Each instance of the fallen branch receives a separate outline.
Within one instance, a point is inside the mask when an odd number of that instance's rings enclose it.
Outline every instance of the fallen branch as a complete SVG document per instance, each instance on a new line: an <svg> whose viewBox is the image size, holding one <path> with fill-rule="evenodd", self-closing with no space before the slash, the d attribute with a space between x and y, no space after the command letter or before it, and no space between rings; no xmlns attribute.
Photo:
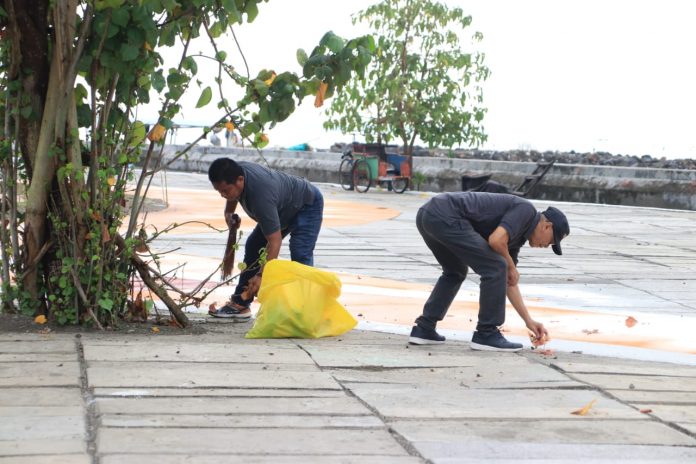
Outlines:
<svg viewBox="0 0 696 464"><path fill-rule="evenodd" d="M185 314L177 303L169 296L167 292L151 275L149 266L136 254L132 254L129 258L131 262L138 272L145 285L153 291L161 300L165 304L177 323L182 327L188 327L190 322ZM124 250L126 249L126 244L124 239L119 233L114 237L118 247Z"/></svg>
<svg viewBox="0 0 696 464"><path fill-rule="evenodd" d="M183 327L187 327L190 323L187 317L176 302L170 297L166 291L150 274L149 266L136 255L132 255L130 259L143 281L162 301L167 307L178 324Z"/></svg>

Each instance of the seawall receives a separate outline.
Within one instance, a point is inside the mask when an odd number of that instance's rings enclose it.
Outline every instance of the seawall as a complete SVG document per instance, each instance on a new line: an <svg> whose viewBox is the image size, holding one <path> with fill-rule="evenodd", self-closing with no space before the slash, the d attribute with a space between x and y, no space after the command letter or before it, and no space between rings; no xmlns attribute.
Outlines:
<svg viewBox="0 0 696 464"><path fill-rule="evenodd" d="M696 170L642 168L637 167L596 166L556 163L533 193L530 198L549 200L696 210ZM303 152L280 150L262 150L205 146L195 147L186 155L171 163L167 169L206 173L211 162L218 157L226 156L239 160L268 164L271 168L280 170L318 182L338 182L338 170L342 154L334 152ZM461 190L461 177L467 175L492 174L492 180L514 189L537 167L535 163L431 157L413 157L413 169L424 177L420 190L440 192ZM163 163L168 163L182 147L170 145L165 147L163 154Z"/></svg>

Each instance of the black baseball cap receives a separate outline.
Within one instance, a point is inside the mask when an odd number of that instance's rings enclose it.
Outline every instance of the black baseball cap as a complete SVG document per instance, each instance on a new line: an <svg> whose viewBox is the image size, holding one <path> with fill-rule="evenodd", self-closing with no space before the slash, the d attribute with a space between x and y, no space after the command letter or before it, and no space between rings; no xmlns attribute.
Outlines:
<svg viewBox="0 0 696 464"><path fill-rule="evenodd" d="M569 225L566 216L558 209L554 207L549 207L542 213L547 220L548 220L553 224L554 242L552 248L555 254L562 255L562 251L560 241L570 234Z"/></svg>

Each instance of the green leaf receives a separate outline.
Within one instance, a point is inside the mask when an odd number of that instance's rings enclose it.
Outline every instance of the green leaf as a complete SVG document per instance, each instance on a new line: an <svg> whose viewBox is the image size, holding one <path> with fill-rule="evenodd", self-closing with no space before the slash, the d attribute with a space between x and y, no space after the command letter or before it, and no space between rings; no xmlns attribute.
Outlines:
<svg viewBox="0 0 696 464"><path fill-rule="evenodd" d="M194 75L196 75L198 70L197 65L197 64L194 58L190 56L187 56L182 62L182 67L185 69L189 70Z"/></svg>
<svg viewBox="0 0 696 464"><path fill-rule="evenodd" d="M225 61L227 56L227 52L223 51L218 51L216 54L216 59L219 61L223 62Z"/></svg>
<svg viewBox="0 0 696 464"><path fill-rule="evenodd" d="M161 70L157 70L155 73L151 74L151 80L152 86L157 92L161 92L164 88L166 84L166 82L164 78Z"/></svg>
<svg viewBox="0 0 696 464"><path fill-rule="evenodd" d="M124 8L114 9L111 13L111 22L121 27L123 27L127 25L130 18L128 9Z"/></svg>
<svg viewBox="0 0 696 464"><path fill-rule="evenodd" d="M218 38L224 32L224 28L221 22L218 21L213 24L209 29L210 36L213 38Z"/></svg>
<svg viewBox="0 0 696 464"><path fill-rule="evenodd" d="M111 311L114 303L111 299L103 298L98 301L99 306L107 311Z"/></svg>
<svg viewBox="0 0 696 464"><path fill-rule="evenodd" d="M345 41L340 37L335 34L331 31L328 31L322 38L320 42L320 46L324 46L334 53L339 53L345 44Z"/></svg>
<svg viewBox="0 0 696 464"><path fill-rule="evenodd" d="M138 145L144 141L146 134L145 126L143 122L139 121L135 121L133 125L131 130L131 134L128 145L132 147ZM119 163L124 165L127 161L127 156L125 161L122 161L119 157Z"/></svg>
<svg viewBox="0 0 696 464"><path fill-rule="evenodd" d="M236 4L235 0L222 0L222 5L223 9L227 12L229 19L231 23L241 23L242 18Z"/></svg>
<svg viewBox="0 0 696 464"><path fill-rule="evenodd" d="M304 49L298 49L296 53L297 62L298 62L300 66L304 66L308 60L308 57Z"/></svg>
<svg viewBox="0 0 696 464"><path fill-rule="evenodd" d="M140 51L137 47L127 43L126 43L121 46L120 51L120 55L123 61L127 62L135 60L138 56Z"/></svg>
<svg viewBox="0 0 696 464"><path fill-rule="evenodd" d="M210 86L208 86L202 92L196 105L196 108L200 108L206 105L211 101L212 95L212 90Z"/></svg>
<svg viewBox="0 0 696 464"><path fill-rule="evenodd" d="M245 11L247 15L247 22L249 23L253 22L256 18L258 14L258 9L257 4L253 2L249 2Z"/></svg>

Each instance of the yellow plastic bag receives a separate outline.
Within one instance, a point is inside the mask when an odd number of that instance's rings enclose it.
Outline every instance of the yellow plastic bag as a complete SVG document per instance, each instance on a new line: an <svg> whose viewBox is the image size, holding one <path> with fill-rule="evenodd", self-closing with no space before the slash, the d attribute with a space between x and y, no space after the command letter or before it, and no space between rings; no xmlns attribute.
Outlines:
<svg viewBox="0 0 696 464"><path fill-rule="evenodd" d="M337 300L342 285L335 274L295 262L275 259L265 265L262 282L258 295L258 299L261 305L254 324L247 334L245 338L316 338L340 335L352 329L358 323L353 317Z"/></svg>

